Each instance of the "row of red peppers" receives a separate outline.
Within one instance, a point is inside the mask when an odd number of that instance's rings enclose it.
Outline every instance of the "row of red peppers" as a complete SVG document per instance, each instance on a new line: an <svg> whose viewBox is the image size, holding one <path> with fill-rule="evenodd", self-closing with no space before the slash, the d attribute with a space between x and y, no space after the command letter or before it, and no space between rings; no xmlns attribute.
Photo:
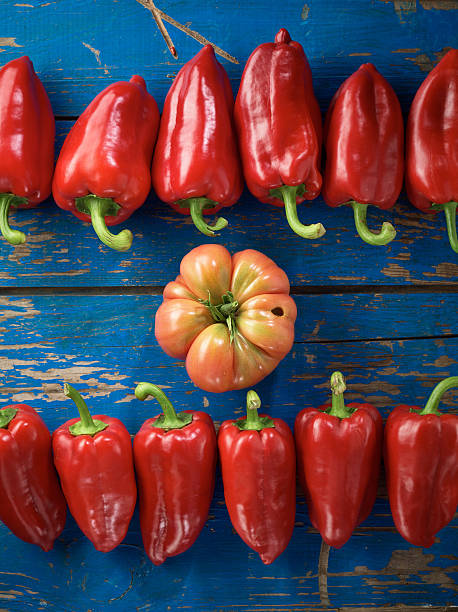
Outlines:
<svg viewBox="0 0 458 612"><path fill-rule="evenodd" d="M140 401L154 395L161 405L163 413L145 421L132 443L126 427L117 419L102 414L92 418L82 396L68 384L64 386L65 394L75 401L81 418L68 420L51 435L34 408L21 404L0 409L0 518L18 537L49 550L65 526L66 501L79 527L99 551L108 552L124 540L135 507L138 483L141 531L146 552L155 565L190 548L205 524L213 494L218 445L220 456L225 499L232 524L245 543L258 553L265 564L271 563L285 550L291 537L295 519L296 477L296 452L299 479L305 492L311 521L329 546L342 547L357 526L368 517L375 502L383 447L389 500L395 524L402 536L412 544L429 547L434 543L436 533L452 520L458 503L458 415L439 413L438 406L444 392L458 385L458 376L446 378L435 387L423 410L403 404L391 411L384 429L379 411L369 403L344 403L345 380L339 371L331 376L332 402L319 408L304 408L295 420L295 444L291 430L283 420L259 414L260 398L253 390L247 393L247 417L222 422L217 437L212 419L205 412L189 410L177 413L161 389L149 383L140 383L134 393ZM62 488L54 471L52 454Z"/></svg>
<svg viewBox="0 0 458 612"><path fill-rule="evenodd" d="M7 216L10 207L34 207L52 192L57 204L83 220L91 221L102 242L120 251L129 249L133 238L129 229L114 235L106 228L124 221L145 201L152 184L159 197L181 213L190 213L197 228L208 236L223 228L228 222L220 217L212 227L205 222L202 215L236 203L243 189L242 169L248 188L258 200L284 207L289 224L296 233L307 238L318 238L326 232L321 223L305 226L298 220L296 204L317 197L322 187L324 200L331 206L352 205L356 227L362 239L371 244L388 244L396 233L391 223L384 223L379 234L371 233L365 221L369 203L388 210L395 204L401 190L404 173L404 130L399 100L390 85L372 64L364 64L340 86L329 107L322 136L321 113L313 91L311 70L301 45L282 28L272 43L263 43L253 51L245 67L235 105L228 76L209 44L181 68L166 98L162 116L142 77L135 75L127 82L115 82L100 93L83 112L65 140L53 176L54 120L48 97L27 56L8 62L0 72L0 231L13 245L25 241L24 233L9 228ZM406 155L406 186L409 199L419 209L428 213L444 209L451 246L457 253L456 212L458 197L458 50L452 48L426 78L413 100L407 126ZM320 171L322 139L327 156L324 183Z"/></svg>

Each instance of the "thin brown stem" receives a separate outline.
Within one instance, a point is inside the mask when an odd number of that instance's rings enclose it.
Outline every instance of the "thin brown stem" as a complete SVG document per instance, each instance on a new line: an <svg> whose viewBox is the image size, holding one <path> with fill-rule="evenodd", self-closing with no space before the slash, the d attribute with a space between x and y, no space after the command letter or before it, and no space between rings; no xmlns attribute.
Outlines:
<svg viewBox="0 0 458 612"><path fill-rule="evenodd" d="M178 59L178 55L176 49L166 28L163 22L160 12L157 8L152 0L146 0L144 6L148 8L151 12L162 35L172 55L176 59Z"/></svg>
<svg viewBox="0 0 458 612"><path fill-rule="evenodd" d="M215 53L235 64L239 64L239 61L233 56L229 54L197 32L180 23L159 9L156 8L157 13L161 18L186 34L196 40L202 45L211 44L215 52ZM151 11L150 0L136 0L146 8Z"/></svg>
<svg viewBox="0 0 458 612"><path fill-rule="evenodd" d="M328 593L327 574L328 576L328 565L330 546L322 540L319 559L318 566L318 577L319 589L320 601L323 606L330 607L330 601Z"/></svg>

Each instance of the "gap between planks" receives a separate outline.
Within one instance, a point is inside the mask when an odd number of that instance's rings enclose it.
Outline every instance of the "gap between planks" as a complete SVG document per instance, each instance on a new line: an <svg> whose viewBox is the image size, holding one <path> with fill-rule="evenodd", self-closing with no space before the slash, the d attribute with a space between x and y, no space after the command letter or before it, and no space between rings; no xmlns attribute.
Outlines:
<svg viewBox="0 0 458 612"><path fill-rule="evenodd" d="M140 286L81 286L77 287L47 286L13 286L0 287L0 296L5 297L11 296L23 297L64 295L81 296L92 295L96 296L151 295L162 295L164 286L144 285ZM354 295L363 294L403 294L458 293L458 282L448 284L422 284L405 286L393 285L350 285L310 286L291 286L291 295L337 295L350 294Z"/></svg>

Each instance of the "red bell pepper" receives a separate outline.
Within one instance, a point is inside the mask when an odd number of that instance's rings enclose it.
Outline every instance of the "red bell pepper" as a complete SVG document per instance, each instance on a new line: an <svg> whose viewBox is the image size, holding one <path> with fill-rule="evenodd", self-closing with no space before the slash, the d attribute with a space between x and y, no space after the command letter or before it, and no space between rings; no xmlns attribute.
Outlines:
<svg viewBox="0 0 458 612"><path fill-rule="evenodd" d="M311 71L302 46L291 38L286 29L282 28L277 34L274 43L264 43L257 47L250 56L245 67L236 99L234 113L245 180L251 193L262 202L285 207L286 217L291 228L301 237L313 239L322 236L326 231L321 223L305 226L298 221L296 203L317 198L320 192L322 179L319 169L321 152L321 115L317 100L314 96Z"/></svg>
<svg viewBox="0 0 458 612"><path fill-rule="evenodd" d="M26 55L8 62L0 71L0 231L7 241L14 245L24 243L26 239L24 232L11 229L8 223L9 207L32 208L50 196L54 161L55 122L50 102L43 86L35 72L32 63Z"/></svg>
<svg viewBox="0 0 458 612"><path fill-rule="evenodd" d="M214 488L216 461L216 436L213 421L206 413L199 411L185 411L177 414L172 405L160 388L150 383L140 383L135 390L136 397L143 402L150 394L158 400L164 413L146 420L134 439L134 457L139 489L140 523L144 547L154 565L160 565L169 557L183 553L190 548L197 538L207 519Z"/></svg>
<svg viewBox="0 0 458 612"><path fill-rule="evenodd" d="M458 376L443 379L433 390L423 410L417 407L402 405L395 408L388 417L385 428L384 449L384 456L389 500L395 525L401 535L409 542L417 546L429 547L434 543L436 534L452 520L457 508L458 500L458 416L453 414L443 414L437 409L442 396L449 388L458 387Z"/></svg>
<svg viewBox="0 0 458 612"><path fill-rule="evenodd" d="M155 150L152 167L152 180L154 189L161 200L168 203L178 212L190 215L198 230L209 236L225 227L228 221L220 217L212 227L203 220L203 213L216 213L223 207L232 206L239 198L244 187L233 124L233 94L228 76L224 68L217 60L212 45L205 45L199 53L182 67L174 81L165 100L157 144Z"/></svg>
<svg viewBox="0 0 458 612"><path fill-rule="evenodd" d="M311 522L328 545L340 548L347 542L355 528L370 515L376 497L382 450L383 426L380 414L375 407L367 403L351 403L345 406L343 395L346 387L341 372L334 372L331 377L332 404L318 408L305 408L296 416L295 429L299 479L306 497Z"/></svg>
<svg viewBox="0 0 458 612"><path fill-rule="evenodd" d="M92 418L84 401L78 392L70 385L64 384L65 395L69 397L76 403L81 418L71 419L59 427L53 434L54 461L62 483L62 488L72 514L80 528L98 551L107 552L112 550L121 543L125 536L134 511L136 500L136 489L131 440L129 433L121 421L115 418L104 415L98 415Z"/></svg>
<svg viewBox="0 0 458 612"><path fill-rule="evenodd" d="M16 404L0 409L0 520L18 537L27 542L39 545L45 551L49 551L53 546L54 541L64 529L66 517L66 503L60 487L52 459L51 436L44 422L34 409L24 404Z"/></svg>
<svg viewBox="0 0 458 612"><path fill-rule="evenodd" d="M259 396L252 390L247 393L247 416L236 420L223 421L218 433L218 444L220 455L225 499L232 525L244 542L259 554L263 563L270 564L285 550L291 538L295 519L296 479L294 439L288 425L281 419L257 415L261 403Z"/></svg>
<svg viewBox="0 0 458 612"><path fill-rule="evenodd" d="M372 64L368 63L363 65L342 84L334 96L326 117L325 128L326 167L322 195L328 205L334 207L347 204L353 207L356 228L363 241L373 245L386 245L394 239L396 232L391 223L384 222L379 234L371 233L366 224L367 205L372 204L386 211L393 207L402 189L404 165L404 134L402 113L398 98L391 86Z"/></svg>
<svg viewBox="0 0 458 612"><path fill-rule="evenodd" d="M64 143L57 162L52 186L54 199L62 209L71 211L75 216L84 221L91 221L100 240L109 247L121 251L129 250L132 242L132 233L127 229L114 236L107 227L121 223L143 204L149 193L151 184L150 166L159 124L159 112L155 100L147 91L144 79L136 74L128 82L117 82L104 89L88 106L73 126Z"/></svg>
<svg viewBox="0 0 458 612"><path fill-rule="evenodd" d="M451 49L428 75L418 90L412 103L408 117L406 139L406 187L408 198L415 207L424 212L433 213L443 209L445 214L449 241L453 250L458 254L458 240L456 226L456 213L458 199L458 49Z"/></svg>

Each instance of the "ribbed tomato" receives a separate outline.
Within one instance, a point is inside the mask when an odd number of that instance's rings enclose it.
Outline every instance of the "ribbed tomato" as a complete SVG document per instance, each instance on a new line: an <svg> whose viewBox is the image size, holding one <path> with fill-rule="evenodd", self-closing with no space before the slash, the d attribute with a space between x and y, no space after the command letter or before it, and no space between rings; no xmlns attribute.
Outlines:
<svg viewBox="0 0 458 612"><path fill-rule="evenodd" d="M205 391L220 392L252 386L271 373L290 350L294 339L294 324L297 314L296 306L289 294L290 285L286 274L269 258L260 252L250 249L231 255L223 246L210 244L197 247L184 256L180 266L180 275L166 286L163 295L164 301L157 311L155 323L155 334L160 345L167 354L178 359L185 359L187 371L193 383Z"/></svg>

